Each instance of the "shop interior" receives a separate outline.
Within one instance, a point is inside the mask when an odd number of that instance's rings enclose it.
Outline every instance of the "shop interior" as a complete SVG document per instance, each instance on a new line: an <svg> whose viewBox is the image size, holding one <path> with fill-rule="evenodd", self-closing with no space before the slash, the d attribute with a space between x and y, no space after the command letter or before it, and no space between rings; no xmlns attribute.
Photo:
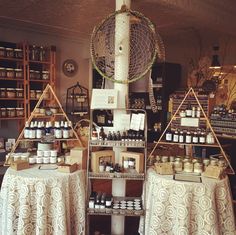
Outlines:
<svg viewBox="0 0 236 235"><path fill-rule="evenodd" d="M236 3L232 0L219 1L209 0L200 1L152 0L82 0L58 1L36 0L19 2L15 0L0 2L0 194L0 234L14 234L20 231L24 234L87 234L96 235L195 234L236 234L236 196L236 161L234 157L236 153L236 30L235 21Z"/></svg>

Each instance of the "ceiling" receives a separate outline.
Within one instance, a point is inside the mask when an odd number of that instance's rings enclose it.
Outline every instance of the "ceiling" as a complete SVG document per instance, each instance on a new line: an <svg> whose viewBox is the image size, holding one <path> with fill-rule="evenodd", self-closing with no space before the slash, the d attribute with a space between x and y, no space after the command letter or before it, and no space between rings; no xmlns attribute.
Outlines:
<svg viewBox="0 0 236 235"><path fill-rule="evenodd" d="M69 38L80 41L88 40L95 25L115 10L115 0L24 0L0 0L0 26L40 32ZM235 22L236 2L235 0L169 0L131 0L131 9L142 13L150 19L156 26L158 30L163 37L175 37L183 33L193 30L197 32L203 32L223 34L229 34L236 37L236 26Z"/></svg>

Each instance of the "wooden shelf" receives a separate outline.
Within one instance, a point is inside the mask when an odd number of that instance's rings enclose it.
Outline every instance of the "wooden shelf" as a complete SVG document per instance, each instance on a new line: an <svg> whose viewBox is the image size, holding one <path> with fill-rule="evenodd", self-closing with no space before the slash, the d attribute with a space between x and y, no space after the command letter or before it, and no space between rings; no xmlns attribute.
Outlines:
<svg viewBox="0 0 236 235"><path fill-rule="evenodd" d="M215 144L201 144L187 143L172 142L159 141L159 144L175 145L184 145L195 146L210 147L218 147L219 149L219 146Z"/></svg>
<svg viewBox="0 0 236 235"><path fill-rule="evenodd" d="M38 114L34 114L33 117L36 118L53 118L57 116L64 116L64 114L62 113L57 113L55 114L50 115Z"/></svg>
<svg viewBox="0 0 236 235"><path fill-rule="evenodd" d="M46 83L50 83L50 82L49 78L48 80L38 79L29 79L29 82L33 82Z"/></svg>
<svg viewBox="0 0 236 235"><path fill-rule="evenodd" d="M17 81L24 82L24 79L22 78L0 78L0 82L1 80L12 81Z"/></svg>
<svg viewBox="0 0 236 235"><path fill-rule="evenodd" d="M8 117L4 118L0 118L0 120L16 120L25 119L25 117Z"/></svg>
<svg viewBox="0 0 236 235"><path fill-rule="evenodd" d="M29 63L33 63L40 64L50 65L51 63L48 61L39 61L33 60L29 60Z"/></svg>
<svg viewBox="0 0 236 235"><path fill-rule="evenodd" d="M4 60L16 62L22 62L23 64L23 58L21 59L16 58L4 57L0 56L0 60Z"/></svg>
<svg viewBox="0 0 236 235"><path fill-rule="evenodd" d="M9 100L20 101L24 101L24 98L0 98L0 100Z"/></svg>
<svg viewBox="0 0 236 235"><path fill-rule="evenodd" d="M87 176L91 179L118 179L135 180L144 180L145 178L145 177L144 173L125 173L121 172L107 173L106 172L100 173L89 172L89 176Z"/></svg>
<svg viewBox="0 0 236 235"><path fill-rule="evenodd" d="M74 138L62 139L58 139L56 138L54 139L50 142L61 141L74 141L79 139ZM41 139L35 139L37 138L33 139L27 139L21 138L23 139L18 140L22 142L23 141L28 141L39 142L43 140Z"/></svg>

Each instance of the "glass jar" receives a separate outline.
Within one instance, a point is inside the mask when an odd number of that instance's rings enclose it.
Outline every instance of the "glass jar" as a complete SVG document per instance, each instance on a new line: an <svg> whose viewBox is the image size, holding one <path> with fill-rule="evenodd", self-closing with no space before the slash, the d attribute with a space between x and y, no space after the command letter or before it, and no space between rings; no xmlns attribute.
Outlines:
<svg viewBox="0 0 236 235"><path fill-rule="evenodd" d="M20 59L24 58L23 57L23 50L19 48L16 48L15 50L14 48L14 52L15 58Z"/></svg>
<svg viewBox="0 0 236 235"><path fill-rule="evenodd" d="M206 143L209 144L214 144L215 142L214 137L212 133L213 132L209 132L206 137Z"/></svg>
<svg viewBox="0 0 236 235"><path fill-rule="evenodd" d="M0 108L0 117L4 118L7 117L7 109L5 108Z"/></svg>
<svg viewBox="0 0 236 235"><path fill-rule="evenodd" d="M6 91L7 98L15 98L16 96L16 90L13 88L7 88Z"/></svg>
<svg viewBox="0 0 236 235"><path fill-rule="evenodd" d="M14 52L13 48L6 48L6 57L11 58L15 57L14 56Z"/></svg>
<svg viewBox="0 0 236 235"><path fill-rule="evenodd" d="M15 89L16 91L16 97L19 98L23 98L24 96L23 88L17 88Z"/></svg>
<svg viewBox="0 0 236 235"><path fill-rule="evenodd" d="M40 72L41 71L34 71L34 75L35 79L41 79Z"/></svg>
<svg viewBox="0 0 236 235"><path fill-rule="evenodd" d="M6 88L0 88L0 98L5 98L6 96Z"/></svg>
<svg viewBox="0 0 236 235"><path fill-rule="evenodd" d="M24 108L16 108L16 116L19 117L23 117L24 115Z"/></svg>
<svg viewBox="0 0 236 235"><path fill-rule="evenodd" d="M31 99L35 99L36 98L36 94L35 90L30 90L30 97Z"/></svg>
<svg viewBox="0 0 236 235"><path fill-rule="evenodd" d="M35 79L35 71L34 70L30 70L29 77L31 79Z"/></svg>
<svg viewBox="0 0 236 235"><path fill-rule="evenodd" d="M6 69L4 67L0 67L0 76L1 78L5 78L6 76Z"/></svg>
<svg viewBox="0 0 236 235"><path fill-rule="evenodd" d="M0 55L1 57L5 57L5 51L6 53L5 48L6 47L0 47Z"/></svg>
<svg viewBox="0 0 236 235"><path fill-rule="evenodd" d="M21 69L17 69L13 70L15 71L15 78L23 78L23 70Z"/></svg>
<svg viewBox="0 0 236 235"><path fill-rule="evenodd" d="M14 78L14 69L12 68L6 68L6 77L9 78Z"/></svg>
<svg viewBox="0 0 236 235"><path fill-rule="evenodd" d="M37 90L35 91L36 93L36 99L39 99L40 98L42 94L42 90Z"/></svg>
<svg viewBox="0 0 236 235"><path fill-rule="evenodd" d="M191 162L185 162L184 165L184 171L189 173L193 172L193 163Z"/></svg>
<svg viewBox="0 0 236 235"><path fill-rule="evenodd" d="M16 115L16 109L14 108L7 108L7 116L10 117L15 117Z"/></svg>
<svg viewBox="0 0 236 235"><path fill-rule="evenodd" d="M45 70L43 71L42 72L42 79L45 80L49 80L49 71Z"/></svg>
<svg viewBox="0 0 236 235"><path fill-rule="evenodd" d="M183 164L180 158L176 158L174 162L174 168L175 172L182 172L183 168Z"/></svg>
<svg viewBox="0 0 236 235"><path fill-rule="evenodd" d="M194 172L197 173L202 173L203 171L203 164L198 162L194 163Z"/></svg>

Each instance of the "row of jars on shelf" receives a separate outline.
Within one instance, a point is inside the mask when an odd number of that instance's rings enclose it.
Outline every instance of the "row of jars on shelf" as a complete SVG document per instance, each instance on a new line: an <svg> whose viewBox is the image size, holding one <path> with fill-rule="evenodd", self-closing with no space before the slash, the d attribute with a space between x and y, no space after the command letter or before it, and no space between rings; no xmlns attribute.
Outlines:
<svg viewBox="0 0 236 235"><path fill-rule="evenodd" d="M17 108L11 107L7 108L3 107L1 108L0 109L0 118L9 118L20 117L24 117L24 108L16 107Z"/></svg>
<svg viewBox="0 0 236 235"><path fill-rule="evenodd" d="M23 49L19 48L2 47L1 47L0 48L0 55L1 57L12 58L22 59L23 57Z"/></svg>
<svg viewBox="0 0 236 235"><path fill-rule="evenodd" d="M0 98L23 98L24 96L24 92L23 88L0 88Z"/></svg>
<svg viewBox="0 0 236 235"><path fill-rule="evenodd" d="M23 69L19 68L10 68L0 67L0 78L16 78L20 79L23 78ZM36 70L30 70L30 71L29 75L30 79L45 80L49 80L50 76L50 72L47 70L40 71Z"/></svg>
<svg viewBox="0 0 236 235"><path fill-rule="evenodd" d="M0 57L12 58L21 59L23 58L23 49L21 48L2 47L0 47L0 48ZM39 61L46 61L46 50L43 46L39 46L33 45L30 49L29 54L29 58L30 60Z"/></svg>

